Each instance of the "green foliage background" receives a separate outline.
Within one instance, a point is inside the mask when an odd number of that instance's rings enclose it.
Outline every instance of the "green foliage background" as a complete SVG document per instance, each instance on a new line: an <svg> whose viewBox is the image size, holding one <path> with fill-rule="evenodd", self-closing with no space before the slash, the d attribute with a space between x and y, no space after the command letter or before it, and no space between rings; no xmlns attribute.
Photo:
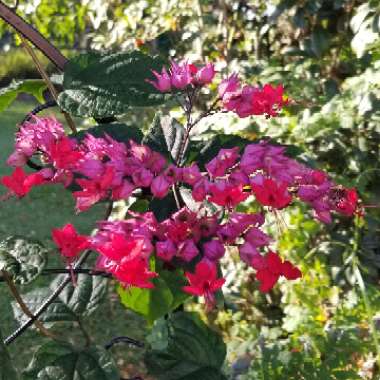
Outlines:
<svg viewBox="0 0 380 380"><path fill-rule="evenodd" d="M138 47L143 51L160 55L164 59L171 57L187 57L196 62L208 57L224 72L238 70L247 81L254 83L283 83L292 102L280 118L268 121L261 119L213 118L199 127L198 134L209 128L217 133L238 134L251 140L267 134L278 142L296 145L302 149L301 159L328 171L340 183L358 188L365 205L379 206L380 80L380 4L378 0L363 1L353 0L185 0L181 1L61 0L21 1L17 10L52 41L72 54L86 49L120 51ZM377 208L368 208L363 219L348 220L341 218L326 226L313 221L307 209L298 204L289 214L283 215L287 228L279 233L275 219L269 227L279 239L278 249L301 266L304 276L301 282L282 284L268 296L260 295L246 270L233 260L226 261L223 270L231 287L226 296L226 308L203 317L209 324L223 333L229 349L227 371L232 379L259 380L306 379L379 379L380 375L380 294L379 290L380 268L380 215ZM16 49L17 41L5 24L0 24L1 45L7 57L21 53ZM125 118L127 123L147 129L153 118L153 109L142 114L131 111ZM3 78L24 75L24 68L17 73L14 62L9 58L8 69L1 68ZM0 225L6 232L13 233L11 216L6 226ZM199 310L198 305L188 303L187 308ZM96 337L96 326L91 332Z"/></svg>

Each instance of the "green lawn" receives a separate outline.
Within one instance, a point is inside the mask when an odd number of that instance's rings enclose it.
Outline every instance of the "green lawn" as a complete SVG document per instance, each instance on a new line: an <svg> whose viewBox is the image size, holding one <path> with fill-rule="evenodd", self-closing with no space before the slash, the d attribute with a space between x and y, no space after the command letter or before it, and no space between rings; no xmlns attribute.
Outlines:
<svg viewBox="0 0 380 380"><path fill-rule="evenodd" d="M96 221L104 217L105 205L97 205L87 212L76 214L74 210L74 202L71 194L60 185L52 185L35 188L22 200L12 199L0 203L0 239L15 234L31 237L40 240L47 246L53 248L51 240L51 228L59 227L68 222L73 223L81 233L90 233L94 226ZM86 322L90 334L97 344L104 344L112 337L120 335L127 335L139 339L143 337L145 329L145 325L142 319L124 309L120 304L112 283L108 296L100 307ZM6 166L5 161L13 149L16 125L34 105L30 103L17 102L9 109L0 115L0 176L11 173L12 169ZM30 360L34 347L41 344L42 339L34 332L28 332L9 347L11 354L19 368L23 368ZM0 282L0 325L5 336L18 326L13 317L8 289ZM139 356L125 346L120 345L113 349L120 365L125 368L139 360ZM25 292L40 286L48 284L53 278L43 277L28 286L20 287L20 292ZM58 255L52 252L48 265L52 267L63 266ZM1 189L0 194L4 194L6 189Z"/></svg>

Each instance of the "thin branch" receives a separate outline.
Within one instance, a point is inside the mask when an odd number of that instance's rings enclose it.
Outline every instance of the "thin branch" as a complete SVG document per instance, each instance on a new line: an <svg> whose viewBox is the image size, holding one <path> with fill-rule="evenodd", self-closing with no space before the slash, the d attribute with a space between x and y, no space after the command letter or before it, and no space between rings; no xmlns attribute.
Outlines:
<svg viewBox="0 0 380 380"><path fill-rule="evenodd" d="M41 76L45 82L49 90L55 101L57 101L58 97L58 93L54 85L51 81L49 77L41 64L37 56L29 44L29 43L23 35L19 33L18 34L27 53L29 54ZM74 134L77 130L73 120L70 115L66 111L62 111L63 114L69 127Z"/></svg>
<svg viewBox="0 0 380 380"><path fill-rule="evenodd" d="M34 324L41 334L51 338L55 338L54 334L53 334L45 328L41 322L37 319L35 319L33 314L23 300L20 294L11 277L8 273L7 271L2 270L1 272L4 280L7 284L10 291L16 301L20 307L23 313L28 317L32 319L34 319Z"/></svg>

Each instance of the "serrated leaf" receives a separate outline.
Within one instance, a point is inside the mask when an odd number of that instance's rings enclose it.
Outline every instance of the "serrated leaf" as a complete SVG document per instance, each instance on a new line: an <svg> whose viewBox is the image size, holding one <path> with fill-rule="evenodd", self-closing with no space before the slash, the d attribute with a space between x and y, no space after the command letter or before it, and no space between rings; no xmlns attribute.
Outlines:
<svg viewBox="0 0 380 380"><path fill-rule="evenodd" d="M163 326L162 321L153 327L151 341L155 343L152 348L146 352L145 360L149 373L161 380L188 380L192 379L213 380L221 380L225 378L221 371L226 355L226 347L220 335L215 332L202 322L197 315L193 314L180 312L171 315L166 321L166 326ZM159 337L162 337L162 342L159 341Z"/></svg>
<svg viewBox="0 0 380 380"><path fill-rule="evenodd" d="M4 344L3 343L3 337L0 329L0 380L16 380L20 379L16 371L11 362L11 359L7 350Z"/></svg>
<svg viewBox="0 0 380 380"><path fill-rule="evenodd" d="M100 276L90 276L80 273L77 277L77 283L75 287L71 282L65 288L42 315L39 319L49 327L56 322L72 322L77 321L80 316L89 316L97 309L107 292L107 286L108 280ZM33 314L40 306L51 294L64 279L66 275L59 275L53 281L49 289L48 287L35 289L22 295L23 300ZM12 306L15 318L22 324L28 319L20 309L17 303L13 302Z"/></svg>
<svg viewBox="0 0 380 380"><path fill-rule="evenodd" d="M88 133L97 138L102 137L104 138L106 133L108 135L117 141L122 142L126 142L131 139L139 144L143 138L143 134L139 128L122 123L112 123L110 124L103 124L95 126L71 135L69 136L82 140L86 135Z"/></svg>
<svg viewBox="0 0 380 380"><path fill-rule="evenodd" d="M119 380L120 376L117 368L110 354L104 348L97 346L87 347L83 349L78 348L65 343L49 342L38 349L28 367L23 373L23 380L36 380L34 379L48 380Z"/></svg>
<svg viewBox="0 0 380 380"><path fill-rule="evenodd" d="M74 313L83 316L87 316L93 313L97 308L107 293L108 279L100 276L92 276L84 274L78 274L76 280L77 282L75 286L70 282L60 294L58 299ZM55 278L50 287L53 291L63 280L66 275L60 275Z"/></svg>
<svg viewBox="0 0 380 380"><path fill-rule="evenodd" d="M46 84L43 80L29 79L31 80L19 81L13 81L8 87L0 89L0 113L7 109L11 104L17 97L20 93L26 93L34 96L38 101L38 102L43 103L44 101L43 93L46 88Z"/></svg>
<svg viewBox="0 0 380 380"><path fill-rule="evenodd" d="M47 328L50 328L55 322L73 322L78 320L78 318L74 312L58 298L56 298L49 306L45 312L39 317L39 320L44 323ZM35 289L22 295L22 299L28 308L34 314L44 301L51 295L52 291L47 287ZM29 319L20 308L17 302L13 301L12 304L13 313L15 318L19 323L20 325L24 323Z"/></svg>
<svg viewBox="0 0 380 380"><path fill-rule="evenodd" d="M143 140L143 144L148 145L151 149L160 153L167 157L176 161L180 153L182 147L182 143L185 133L184 127L175 119L167 115L156 114L156 115L149 130Z"/></svg>
<svg viewBox="0 0 380 380"><path fill-rule="evenodd" d="M162 104L165 100L165 95L159 92L150 84L145 81L153 78L151 70L161 70L163 63L160 59L149 56L138 51L108 54L92 53L83 54L73 58L65 66L63 86L65 90L59 95L58 102L61 108L74 115L81 116L89 116L97 118L125 114L131 106L152 106Z"/></svg>
<svg viewBox="0 0 380 380"><path fill-rule="evenodd" d="M0 242L0 270L5 270L11 275L15 283L22 284L26 284L34 280L42 271L46 263L47 255L48 251L41 243L37 241L16 236L11 236Z"/></svg>

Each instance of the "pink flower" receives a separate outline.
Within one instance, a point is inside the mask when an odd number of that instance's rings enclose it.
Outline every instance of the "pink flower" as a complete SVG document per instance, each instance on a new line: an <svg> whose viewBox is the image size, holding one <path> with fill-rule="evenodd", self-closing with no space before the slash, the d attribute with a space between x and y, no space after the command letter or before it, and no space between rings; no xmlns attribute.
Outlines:
<svg viewBox="0 0 380 380"><path fill-rule="evenodd" d="M181 181L188 184L192 186L199 181L202 177L201 173L198 166L194 163L191 166L187 167L181 168L180 173Z"/></svg>
<svg viewBox="0 0 380 380"><path fill-rule="evenodd" d="M207 170L212 177L216 177L225 176L227 169L230 169L236 162L239 156L238 152L240 148L236 147L231 149L221 149L216 157L209 162L205 165Z"/></svg>
<svg viewBox="0 0 380 380"><path fill-rule="evenodd" d="M154 197L159 198L159 199L164 198L167 194L171 185L171 184L164 175L160 175L156 177L152 180L151 187L151 191Z"/></svg>
<svg viewBox="0 0 380 380"><path fill-rule="evenodd" d="M211 261L214 261L218 260L224 256L225 250L224 245L218 240L211 240L211 241L204 243L203 246L204 256Z"/></svg>
<svg viewBox="0 0 380 380"><path fill-rule="evenodd" d="M63 256L70 262L74 260L80 252L89 247L88 237L83 235L79 235L72 224L68 223L62 229L52 229L52 236L53 240L58 247L61 254Z"/></svg>
<svg viewBox="0 0 380 380"><path fill-rule="evenodd" d="M166 241L161 241L156 243L156 252L158 257L164 261L171 261L172 259L175 255L177 250L175 246L171 240L164 240Z"/></svg>
<svg viewBox="0 0 380 380"><path fill-rule="evenodd" d="M188 293L197 296L204 296L206 303L208 309L212 308L215 304L215 297L214 293L220 289L223 285L226 279L222 278L217 278L217 273L216 266L210 262L200 261L196 266L194 274L187 272L186 271L185 275L189 283L188 286L183 287L183 290Z"/></svg>
<svg viewBox="0 0 380 380"><path fill-rule="evenodd" d="M223 98L226 94L231 93L235 93L239 90L240 86L240 81L237 74L235 73L230 75L227 79L222 80L218 87L218 92L219 96Z"/></svg>
<svg viewBox="0 0 380 380"><path fill-rule="evenodd" d="M209 189L209 183L206 179L202 178L196 182L193 187L192 192L192 196L194 200L198 202L202 202L205 199Z"/></svg>
<svg viewBox="0 0 380 380"><path fill-rule="evenodd" d="M172 61L170 71L171 85L176 88L181 90L188 86L192 81L192 73L197 70L196 69L195 67L187 62L175 63L177 62Z"/></svg>
<svg viewBox="0 0 380 380"><path fill-rule="evenodd" d="M150 186L154 176L153 175L151 171L141 167L140 169L136 170L132 173L132 177L133 181L136 186L144 187L148 187Z"/></svg>
<svg viewBox="0 0 380 380"><path fill-rule="evenodd" d="M198 255L199 251L193 240L188 239L183 242L178 244L178 251L177 256L179 257L186 262L189 262Z"/></svg>
<svg viewBox="0 0 380 380"><path fill-rule="evenodd" d="M111 197L113 200L117 200L126 199L130 196L135 189L135 186L127 180L123 179L122 184L112 189L112 193Z"/></svg>
<svg viewBox="0 0 380 380"><path fill-rule="evenodd" d="M151 70L155 77L156 77L156 81L149 80L147 79L146 81L154 86L158 91L163 92L167 92L171 90L171 79L166 69L162 68L161 74L154 70Z"/></svg>
<svg viewBox="0 0 380 380"><path fill-rule="evenodd" d="M215 75L215 69L213 63L207 63L206 65L199 69L195 75L194 80L195 83L201 85L208 84L212 82Z"/></svg>

